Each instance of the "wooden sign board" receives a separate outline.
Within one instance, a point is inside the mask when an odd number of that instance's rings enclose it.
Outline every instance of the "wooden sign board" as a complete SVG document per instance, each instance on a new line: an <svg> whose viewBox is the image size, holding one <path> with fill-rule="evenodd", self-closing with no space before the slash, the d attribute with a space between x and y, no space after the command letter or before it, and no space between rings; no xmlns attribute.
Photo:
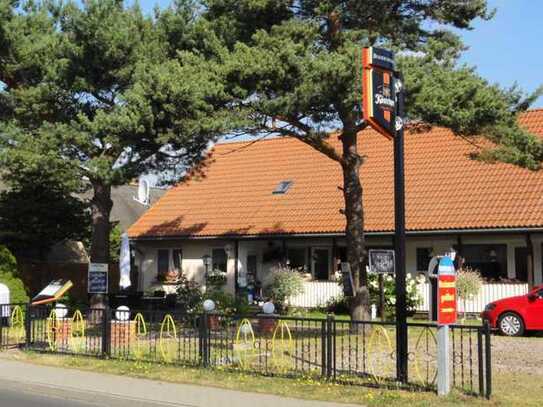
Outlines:
<svg viewBox="0 0 543 407"><path fill-rule="evenodd" d="M108 263L90 263L88 271L88 290L87 290L89 294L108 294Z"/></svg>
<svg viewBox="0 0 543 407"><path fill-rule="evenodd" d="M354 287L351 269L349 263L347 262L342 262L341 264L341 268L342 282L344 294L347 297L353 297L354 295Z"/></svg>
<svg viewBox="0 0 543 407"><path fill-rule="evenodd" d="M52 281L32 299L32 305L44 304L56 301L62 297L74 284L69 280L64 280L60 279Z"/></svg>
<svg viewBox="0 0 543 407"><path fill-rule="evenodd" d="M383 274L395 274L395 255L394 250L375 250L371 249L373 250L369 250L369 263L370 271L374 273Z"/></svg>

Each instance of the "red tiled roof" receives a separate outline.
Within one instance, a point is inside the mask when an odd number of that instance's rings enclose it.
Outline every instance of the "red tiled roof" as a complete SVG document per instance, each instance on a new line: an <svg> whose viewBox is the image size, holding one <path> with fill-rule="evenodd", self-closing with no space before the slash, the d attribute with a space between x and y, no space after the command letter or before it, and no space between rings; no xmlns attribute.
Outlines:
<svg viewBox="0 0 543 407"><path fill-rule="evenodd" d="M224 143L216 145L203 176L190 179L171 189L128 230L131 237L186 236L204 237L209 236L340 233L344 232L345 220L339 209L344 208L342 192L337 188L343 184L340 165L295 138L275 138L257 142ZM526 228L543 226L543 172L537 172L502 163L490 164L471 159L470 154L479 150L473 143L456 136L446 129L434 128L428 132L408 132L405 139L406 209L407 229L411 231L463 229ZM364 190L365 230L369 232L393 231L393 157L392 142L368 128L359 135L359 152L367 158L360 171ZM543 138L543 109L527 112L520 117L521 124ZM282 180L294 181L287 194L277 195L271 194ZM330 136L330 143L339 148L338 136Z"/></svg>

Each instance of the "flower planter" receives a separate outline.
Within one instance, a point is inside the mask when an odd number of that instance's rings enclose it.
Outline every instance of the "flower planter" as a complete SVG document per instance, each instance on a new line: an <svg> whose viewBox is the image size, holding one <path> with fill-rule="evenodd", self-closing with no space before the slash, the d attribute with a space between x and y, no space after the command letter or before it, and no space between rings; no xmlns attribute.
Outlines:
<svg viewBox="0 0 543 407"><path fill-rule="evenodd" d="M220 328L220 322L219 315L215 314L208 314L208 329L211 330L219 330Z"/></svg>
<svg viewBox="0 0 543 407"><path fill-rule="evenodd" d="M260 315L256 315L259 317L258 323L259 331L262 334L273 334L274 331L277 325L277 320L273 318L268 318L268 316L276 316L274 315L258 314Z"/></svg>
<svg viewBox="0 0 543 407"><path fill-rule="evenodd" d="M110 321L111 335L111 342L112 346L117 347L121 346L122 347L126 346L135 338L136 334L136 328L135 321Z"/></svg>

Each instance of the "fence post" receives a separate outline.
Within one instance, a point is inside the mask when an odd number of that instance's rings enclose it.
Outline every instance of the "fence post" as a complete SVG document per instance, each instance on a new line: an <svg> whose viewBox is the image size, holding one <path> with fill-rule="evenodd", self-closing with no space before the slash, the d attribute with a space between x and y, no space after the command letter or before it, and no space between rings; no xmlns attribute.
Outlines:
<svg viewBox="0 0 543 407"><path fill-rule="evenodd" d="M106 305L105 308L101 309L102 315L102 356L105 358L109 357L111 353L111 327L110 310L109 305Z"/></svg>
<svg viewBox="0 0 543 407"><path fill-rule="evenodd" d="M209 346L210 342L209 339L208 318L208 314L204 311L200 317L199 332L199 352L200 360L204 368L209 366L210 353Z"/></svg>
<svg viewBox="0 0 543 407"><path fill-rule="evenodd" d="M32 336L31 335L31 330L32 326L31 319L31 304L30 302L26 304L25 321L25 348L28 349L30 348Z"/></svg>
<svg viewBox="0 0 543 407"><path fill-rule="evenodd" d="M484 322L485 344L485 359L486 381L486 398L489 399L492 393L492 378L491 355L491 345L490 328L489 323L486 319Z"/></svg>
<svg viewBox="0 0 543 407"><path fill-rule="evenodd" d="M335 328L334 330L335 324L335 317L329 313L327 316L327 326L326 333L327 331L326 340L327 344L326 345L327 352L326 375L327 379L330 379L333 375L335 378L335 354L334 337L333 339Z"/></svg>
<svg viewBox="0 0 543 407"><path fill-rule="evenodd" d="M485 397L484 376L484 368L483 345L483 328L479 327L477 330L477 334L478 340L477 338L478 360L478 369L479 389L479 393L481 397Z"/></svg>
<svg viewBox="0 0 543 407"><path fill-rule="evenodd" d="M327 348L328 336L327 334L328 330L328 316L327 319L321 321L321 377L327 377L327 362L328 352Z"/></svg>

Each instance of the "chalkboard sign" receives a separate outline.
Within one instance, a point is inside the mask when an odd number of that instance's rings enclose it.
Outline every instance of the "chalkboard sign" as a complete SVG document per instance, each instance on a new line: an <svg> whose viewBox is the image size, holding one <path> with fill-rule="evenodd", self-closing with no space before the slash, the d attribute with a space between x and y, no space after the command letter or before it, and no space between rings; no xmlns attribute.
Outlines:
<svg viewBox="0 0 543 407"><path fill-rule="evenodd" d="M350 264L346 262L342 262L341 265L342 282L344 294L347 297L353 297L354 295L354 288L352 275L351 271Z"/></svg>
<svg viewBox="0 0 543 407"><path fill-rule="evenodd" d="M88 293L93 294L106 294L108 291L108 269L107 264L95 263L90 263L88 273Z"/></svg>
<svg viewBox="0 0 543 407"><path fill-rule="evenodd" d="M395 274L395 261L394 250L369 250L369 261L370 271L374 273L383 274Z"/></svg>
<svg viewBox="0 0 543 407"><path fill-rule="evenodd" d="M51 282L32 299L32 304L35 305L48 303L53 302L61 298L74 284L69 280L65 280L59 279Z"/></svg>

